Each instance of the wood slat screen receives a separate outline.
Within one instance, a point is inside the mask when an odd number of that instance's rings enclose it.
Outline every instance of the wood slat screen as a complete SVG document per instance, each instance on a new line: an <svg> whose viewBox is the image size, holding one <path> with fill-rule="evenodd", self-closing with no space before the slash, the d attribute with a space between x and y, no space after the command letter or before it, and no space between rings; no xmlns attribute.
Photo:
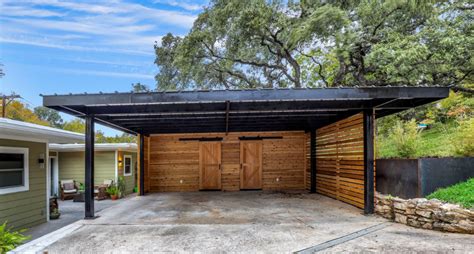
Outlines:
<svg viewBox="0 0 474 254"><path fill-rule="evenodd" d="M317 192L353 205L360 208L364 208L364 145L363 122L363 114L361 113L316 130L316 137L317 179L316 184L317 188Z"/></svg>
<svg viewBox="0 0 474 254"><path fill-rule="evenodd" d="M305 189L308 191L310 191L311 187L311 149L310 145L311 141L311 134L312 133L308 132L306 133L305 134Z"/></svg>

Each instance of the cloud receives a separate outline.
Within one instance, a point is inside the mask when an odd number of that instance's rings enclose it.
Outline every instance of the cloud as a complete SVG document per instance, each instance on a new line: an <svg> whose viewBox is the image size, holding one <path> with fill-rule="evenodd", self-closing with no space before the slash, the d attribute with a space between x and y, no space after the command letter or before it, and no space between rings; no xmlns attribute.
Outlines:
<svg viewBox="0 0 474 254"><path fill-rule="evenodd" d="M203 9L203 5L195 4L186 2L181 0L182 1L168 0L155 0L154 3L164 4L177 7L190 11L196 11L201 10Z"/></svg>
<svg viewBox="0 0 474 254"><path fill-rule="evenodd" d="M152 8L140 4L125 2L121 0L100 1L94 4L72 1L42 0L3 0L0 4L0 40L9 43L14 43L67 50L102 51L135 54L154 54L153 46L155 41L160 41L163 33L170 31L183 34L184 28L190 29L197 15L188 12L174 11ZM12 10L7 16L3 10Z"/></svg>
<svg viewBox="0 0 474 254"><path fill-rule="evenodd" d="M132 78L137 78L141 79L154 80L154 75L152 74L133 73L125 72L100 71L93 70L77 69L66 69L57 68L53 69L53 70L58 72L71 74L80 75L101 76L113 77Z"/></svg>
<svg viewBox="0 0 474 254"><path fill-rule="evenodd" d="M17 16L24 17L22 16L31 17L60 17L65 15L63 13L48 10L27 8L20 6L1 6L0 10L4 16Z"/></svg>
<svg viewBox="0 0 474 254"><path fill-rule="evenodd" d="M128 54L153 56L154 52L129 49L113 48L97 47L89 46L91 47L84 46L80 46L67 44L63 44L55 42L45 39L38 39L30 38L32 39L12 38L4 37L0 36L0 42L5 43L19 44L50 48L60 49L65 50L84 51L101 52L110 52Z"/></svg>

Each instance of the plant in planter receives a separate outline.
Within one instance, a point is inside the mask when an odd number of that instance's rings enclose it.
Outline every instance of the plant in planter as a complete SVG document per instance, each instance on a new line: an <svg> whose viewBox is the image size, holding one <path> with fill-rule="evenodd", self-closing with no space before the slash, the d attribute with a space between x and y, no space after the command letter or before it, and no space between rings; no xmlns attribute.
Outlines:
<svg viewBox="0 0 474 254"><path fill-rule="evenodd" d="M85 192L85 185L83 183L79 183L79 192Z"/></svg>
<svg viewBox="0 0 474 254"><path fill-rule="evenodd" d="M109 186L106 190L106 191L110 196L112 200L117 200L119 196L119 189L116 185L113 185Z"/></svg>
<svg viewBox="0 0 474 254"><path fill-rule="evenodd" d="M50 219L53 220L58 219L60 217L60 213L58 208L54 208L50 213Z"/></svg>
<svg viewBox="0 0 474 254"><path fill-rule="evenodd" d="M29 239L29 237L22 234L25 230L15 231L11 231L11 228L7 228L6 222L4 222L0 227L0 253L6 253L11 250L12 250L24 242L25 240Z"/></svg>
<svg viewBox="0 0 474 254"><path fill-rule="evenodd" d="M121 175L118 179L117 187L119 192L119 194L118 192L120 198L124 197L125 195L125 178L122 176Z"/></svg>

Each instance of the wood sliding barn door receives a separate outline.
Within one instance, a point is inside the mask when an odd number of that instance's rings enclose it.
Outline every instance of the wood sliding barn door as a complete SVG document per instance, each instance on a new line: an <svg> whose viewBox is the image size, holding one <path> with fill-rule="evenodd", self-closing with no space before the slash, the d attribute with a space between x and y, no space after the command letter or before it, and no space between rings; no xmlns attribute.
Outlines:
<svg viewBox="0 0 474 254"><path fill-rule="evenodd" d="M199 142L199 159L200 179L199 186L201 190L221 190L221 142Z"/></svg>
<svg viewBox="0 0 474 254"><path fill-rule="evenodd" d="M263 154L261 141L241 141L240 146L240 160L241 164L240 179L240 189L262 189L262 154Z"/></svg>

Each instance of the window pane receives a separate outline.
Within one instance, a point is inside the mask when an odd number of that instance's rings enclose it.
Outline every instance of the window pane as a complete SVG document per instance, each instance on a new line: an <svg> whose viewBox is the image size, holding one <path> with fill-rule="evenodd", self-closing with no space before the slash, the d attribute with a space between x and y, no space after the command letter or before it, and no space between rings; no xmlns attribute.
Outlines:
<svg viewBox="0 0 474 254"><path fill-rule="evenodd" d="M2 171L4 172L0 172L0 188L13 187L18 186L22 186L24 185L23 180L23 171Z"/></svg>
<svg viewBox="0 0 474 254"><path fill-rule="evenodd" d="M129 158L125 158L125 172L126 174L130 174L131 172L131 159Z"/></svg>
<svg viewBox="0 0 474 254"><path fill-rule="evenodd" d="M4 153L0 153L0 169L13 169L24 168L24 155L22 154L16 154Z"/></svg>

